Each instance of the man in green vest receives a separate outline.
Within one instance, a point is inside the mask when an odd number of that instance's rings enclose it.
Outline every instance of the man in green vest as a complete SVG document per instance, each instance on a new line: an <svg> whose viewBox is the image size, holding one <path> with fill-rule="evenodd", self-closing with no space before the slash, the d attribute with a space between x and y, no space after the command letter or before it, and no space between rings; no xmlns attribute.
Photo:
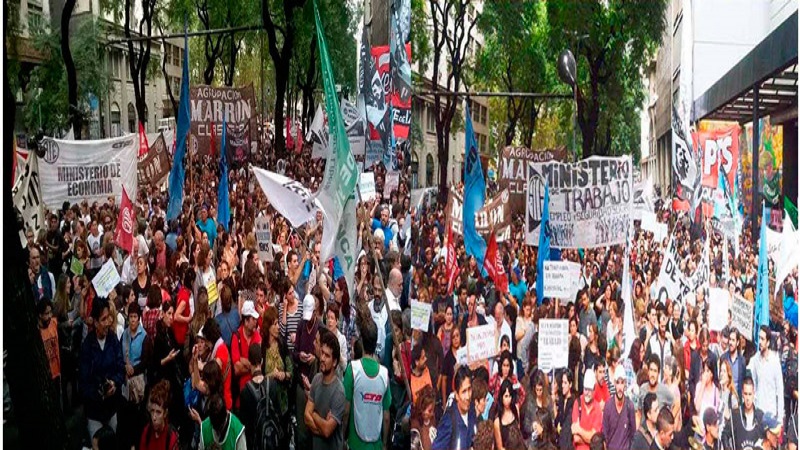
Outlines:
<svg viewBox="0 0 800 450"><path fill-rule="evenodd" d="M215 448L222 450L246 450L247 448L244 427L236 416L226 410L224 401L221 395L215 393L209 400L208 405L209 411L209 415L206 419L202 421L201 428L200 450Z"/></svg>

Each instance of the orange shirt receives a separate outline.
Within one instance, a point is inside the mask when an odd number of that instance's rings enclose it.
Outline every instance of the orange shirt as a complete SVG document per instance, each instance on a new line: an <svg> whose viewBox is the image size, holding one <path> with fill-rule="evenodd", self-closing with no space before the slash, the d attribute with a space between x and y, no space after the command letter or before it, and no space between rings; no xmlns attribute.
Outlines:
<svg viewBox="0 0 800 450"><path fill-rule="evenodd" d="M40 327L40 331L44 346L45 351L50 367L52 379L54 379L60 375L61 364L60 363L60 353L58 338L58 324L56 319L52 318L49 324L45 329Z"/></svg>
<svg viewBox="0 0 800 450"><path fill-rule="evenodd" d="M429 385L433 387L430 373L428 368L426 367L423 373L419 376L414 375L412 371L411 376L411 380L410 386L412 394L412 401L416 401L417 394L427 385Z"/></svg>

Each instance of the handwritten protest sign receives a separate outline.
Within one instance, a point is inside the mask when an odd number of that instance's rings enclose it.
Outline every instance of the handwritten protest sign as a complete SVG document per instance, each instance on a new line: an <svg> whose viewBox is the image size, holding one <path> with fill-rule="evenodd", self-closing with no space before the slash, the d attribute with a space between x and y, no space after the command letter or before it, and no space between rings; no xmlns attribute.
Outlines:
<svg viewBox="0 0 800 450"><path fill-rule="evenodd" d="M260 260L270 262L274 260L271 236L271 232L269 224L269 218L265 216L255 218L255 230L258 246L258 255Z"/></svg>
<svg viewBox="0 0 800 450"><path fill-rule="evenodd" d="M481 326L473 327L467 329L468 362L472 363L481 360L490 358L495 356L497 352L495 341L494 329L491 324Z"/></svg>
<svg viewBox="0 0 800 450"><path fill-rule="evenodd" d="M578 281L580 277L580 265L576 263L565 261L544 261L544 296L550 298L555 298L572 300L578 289Z"/></svg>
<svg viewBox="0 0 800 450"><path fill-rule="evenodd" d="M709 306L708 321L709 329L713 331L721 331L727 324L730 296L727 290L719 288L710 288L708 297Z"/></svg>
<svg viewBox="0 0 800 450"><path fill-rule="evenodd" d="M383 194L384 199L387 200L389 199L393 190L397 190L399 186L400 172L390 172L386 174L384 185Z"/></svg>
<svg viewBox="0 0 800 450"><path fill-rule="evenodd" d="M743 297L738 295L734 295L731 306L732 326L734 327L749 340L752 340L753 332L753 327L754 305Z"/></svg>
<svg viewBox="0 0 800 450"><path fill-rule="evenodd" d="M376 190L374 174L373 172L366 172L360 174L359 183L359 192L361 196L361 201L370 201L374 199L376 195Z"/></svg>
<svg viewBox="0 0 800 450"><path fill-rule="evenodd" d="M120 281L120 277L114 264L113 260L109 259L101 268L97 275L92 280L97 295L101 297L106 297Z"/></svg>
<svg viewBox="0 0 800 450"><path fill-rule="evenodd" d="M213 305L219 298L219 293L217 287L216 279L213 271L209 271L207 275L202 276L204 287L205 285L208 295L208 301L209 305Z"/></svg>
<svg viewBox="0 0 800 450"><path fill-rule="evenodd" d="M539 323L538 356L539 354L539 368L546 373L554 369L563 368L567 367L568 363L568 356L569 324L567 319L541 319Z"/></svg>
<svg viewBox="0 0 800 450"><path fill-rule="evenodd" d="M412 329L428 332L430 317L432 310L432 305L428 303L411 300L411 325Z"/></svg>

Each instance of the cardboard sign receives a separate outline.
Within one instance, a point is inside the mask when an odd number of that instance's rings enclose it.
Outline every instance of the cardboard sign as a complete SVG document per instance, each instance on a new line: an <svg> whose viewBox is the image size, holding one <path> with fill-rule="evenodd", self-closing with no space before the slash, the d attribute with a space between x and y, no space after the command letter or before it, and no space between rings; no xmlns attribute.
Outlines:
<svg viewBox="0 0 800 450"><path fill-rule="evenodd" d="M544 297L572 300L577 292L581 266L577 263L566 261L544 261Z"/></svg>
<svg viewBox="0 0 800 450"><path fill-rule="evenodd" d="M467 329L467 338L468 362L471 363L493 357L497 354L497 350L495 340L494 328L492 324L482 325L483 326L472 327Z"/></svg>
<svg viewBox="0 0 800 450"><path fill-rule="evenodd" d="M373 200L376 196L376 190L374 174L373 172L366 172L360 174L359 183L359 190L361 201L369 201Z"/></svg>
<svg viewBox="0 0 800 450"><path fill-rule="evenodd" d="M540 319L539 324L538 352L539 358L539 368L547 373L554 369L565 368L568 366L569 323L567 319Z"/></svg>
<svg viewBox="0 0 800 450"><path fill-rule="evenodd" d="M430 320L430 316L432 311L432 305L428 303L411 300L411 325L412 329L428 332Z"/></svg>
<svg viewBox="0 0 800 450"><path fill-rule="evenodd" d="M709 307L708 320L709 329L712 331L720 331L727 325L729 302L730 304L730 297L729 293L726 289L716 288L710 288L708 298Z"/></svg>
<svg viewBox="0 0 800 450"><path fill-rule="evenodd" d="M120 281L120 277L114 264L113 260L109 259L101 268L97 275L92 280L97 295L101 297L107 297L108 295Z"/></svg>
<svg viewBox="0 0 800 450"><path fill-rule="evenodd" d="M274 258L273 255L273 251L270 226L268 217L262 216L260 217L256 217L255 222L255 232L258 248L258 256L261 261L272 262Z"/></svg>
<svg viewBox="0 0 800 450"><path fill-rule="evenodd" d="M469 361L468 358L468 349L465 347L460 347L457 351L456 355L457 365L467 365Z"/></svg>
<svg viewBox="0 0 800 450"><path fill-rule="evenodd" d="M732 326L736 328L742 335L749 340L752 340L753 330L754 305L743 297L738 295L734 295L731 305Z"/></svg>

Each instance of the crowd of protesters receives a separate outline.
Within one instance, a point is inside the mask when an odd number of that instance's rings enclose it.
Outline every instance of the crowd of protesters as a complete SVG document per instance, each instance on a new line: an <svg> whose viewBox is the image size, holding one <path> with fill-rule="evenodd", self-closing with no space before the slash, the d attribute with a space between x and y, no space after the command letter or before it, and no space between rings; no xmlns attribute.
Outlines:
<svg viewBox="0 0 800 450"><path fill-rule="evenodd" d="M579 288L574 298L536 298L537 247L525 245L521 216L515 213L511 238L499 244L500 259L509 278L507 293L499 291L490 277L483 274L475 257L467 255L462 237L453 233L458 273L451 282L447 267L448 211L440 204L423 201L414 217L413 276L411 298L432 305L428 332L413 330L410 383L413 401L411 424L412 449L650 449L797 449L797 269L787 278L771 302L779 305L768 326L760 327L758 347L732 325L731 316L722 331L709 331L708 288L720 287L752 302L756 293L758 254L746 224L737 250L708 224L693 224L659 200L654 207L660 221L667 223L678 244L680 270L689 277L698 269L705 241L710 240L710 279L678 302L659 290L658 279L669 237L657 242L652 233L641 230L637 220L630 250L631 298L634 337L629 351L625 351L623 288L625 246L561 251L561 258L581 264ZM569 324L568 367L543 372L538 365L538 327L540 319L567 319ZM474 361L466 358L467 329L489 323L495 331L496 357ZM730 255L726 266L722 256Z"/></svg>
<svg viewBox="0 0 800 450"><path fill-rule="evenodd" d="M140 186L135 201L137 225L131 253L115 245L114 236L119 205L115 201L69 204L48 213L47 229L38 236L26 232L30 280L53 382L66 412L81 410L87 422L85 443L99 449L274 449L343 449L407 448L410 397L407 391L411 334L407 310L411 265L404 224L409 208L408 182L401 156L399 188L382 195L386 171L381 163L373 165L378 199L358 203L359 233L358 265L352 293L334 261L320 261L322 213L297 230L275 211L247 166L232 167L229 173L231 216L228 231L217 220L218 155L188 157L183 208L177 220L166 220L167 196L165 187ZM271 150L251 155L250 164L281 173L316 191L322 180L325 160L312 160L310 146L279 159ZM112 260L122 280L107 297L98 296L91 280L108 260ZM254 229L255 217L268 217L272 239L271 255L262 260Z"/></svg>

